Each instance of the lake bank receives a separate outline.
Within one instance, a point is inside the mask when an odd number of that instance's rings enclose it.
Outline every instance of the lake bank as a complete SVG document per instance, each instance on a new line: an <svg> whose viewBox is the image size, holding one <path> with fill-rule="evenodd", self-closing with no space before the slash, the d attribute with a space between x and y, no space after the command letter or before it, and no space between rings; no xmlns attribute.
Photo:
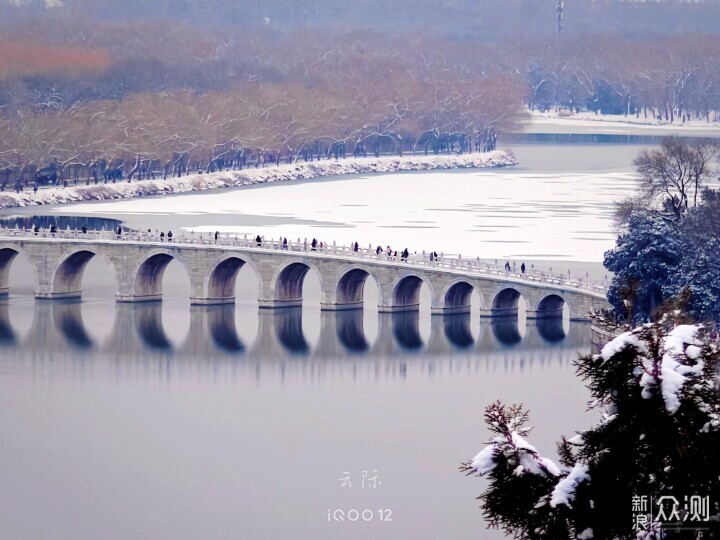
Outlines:
<svg viewBox="0 0 720 540"><path fill-rule="evenodd" d="M699 138L715 138L720 137L720 123L695 120L665 122L651 118L631 116L595 114L591 112L583 112L567 116L562 116L556 111L551 111L544 113L533 111L529 120L525 125L522 133L551 135L555 134L651 136L661 137L670 136L675 136Z"/></svg>
<svg viewBox="0 0 720 540"><path fill-rule="evenodd" d="M350 159L288 164L259 168L191 175L175 178L131 182L123 181L111 184L83 185L41 189L36 192L29 191L0 193L0 209L20 207L65 204L74 202L125 199L137 197L202 191L275 182L283 182L345 175L410 171L505 167L518 164L511 152L503 151L458 155L419 156L356 158Z"/></svg>

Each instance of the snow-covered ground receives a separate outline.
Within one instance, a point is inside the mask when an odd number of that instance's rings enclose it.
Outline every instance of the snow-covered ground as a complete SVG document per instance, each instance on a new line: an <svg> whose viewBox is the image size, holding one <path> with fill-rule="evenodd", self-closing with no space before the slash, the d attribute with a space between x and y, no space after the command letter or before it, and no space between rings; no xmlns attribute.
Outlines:
<svg viewBox="0 0 720 540"><path fill-rule="evenodd" d="M6 208L67 203L72 202L118 199L216 189L272 182L278 182L340 175L421 170L502 167L517 164L512 154L504 151L495 151L491 153L456 155L362 158L288 164L263 168L190 175L179 178L130 182L122 181L117 183L61 188L42 189L37 192L27 191L19 193L11 192L0 192L0 209Z"/></svg>
<svg viewBox="0 0 720 540"><path fill-rule="evenodd" d="M530 111L531 118L525 129L526 133L620 134L637 135L656 135L660 136L672 134L703 137L720 137L720 123L712 117L710 123L704 120L692 119L683 122L681 118L677 118L672 123L655 119L651 116L619 115L597 114L589 111L570 114L565 110L551 110L546 112Z"/></svg>
<svg viewBox="0 0 720 540"><path fill-rule="evenodd" d="M315 238L344 245L357 241L366 247L369 243L420 252L426 250L484 258L509 259L530 264L530 260L601 261L604 251L613 247L616 235L612 221L613 203L631 193L635 186L634 175L621 172L602 172L586 174L501 171L493 170L476 171L434 171L415 174L385 174L323 182L287 183L269 188L236 190L219 193L188 194L180 197L150 198L71 205L53 211L66 215L106 216L122 220L130 226L138 228L189 229L200 232L216 231L274 238ZM565 272L569 266L550 264L557 271Z"/></svg>

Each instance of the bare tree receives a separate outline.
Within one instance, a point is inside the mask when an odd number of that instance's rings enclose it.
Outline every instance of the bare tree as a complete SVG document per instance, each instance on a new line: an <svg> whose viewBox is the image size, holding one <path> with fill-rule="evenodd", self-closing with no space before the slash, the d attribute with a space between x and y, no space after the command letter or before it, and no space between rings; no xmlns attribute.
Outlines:
<svg viewBox="0 0 720 540"><path fill-rule="evenodd" d="M697 206L698 195L706 181L714 176L712 162L718 154L718 144L708 141L692 143L678 137L669 137L662 140L659 150L643 150L634 161L634 165L640 177L643 192L647 201L656 202L660 210L668 210L673 219L679 219L686 213L689 205Z"/></svg>

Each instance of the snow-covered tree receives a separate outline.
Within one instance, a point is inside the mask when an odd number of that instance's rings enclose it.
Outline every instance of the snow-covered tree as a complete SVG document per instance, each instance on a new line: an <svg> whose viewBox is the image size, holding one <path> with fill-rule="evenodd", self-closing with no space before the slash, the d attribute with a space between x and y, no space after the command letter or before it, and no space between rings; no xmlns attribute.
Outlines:
<svg viewBox="0 0 720 540"><path fill-rule="evenodd" d="M608 299L617 313L636 322L652 320L669 309L680 307L696 320L720 322L720 192L705 188L697 206L690 207L681 219L668 220L662 214L646 209L632 209L614 248L605 254L604 266L615 274L608 291ZM681 295L683 304L676 303Z"/></svg>
<svg viewBox="0 0 720 540"><path fill-rule="evenodd" d="M665 511L665 519L651 503L646 511L638 511L634 503L644 497L650 502L669 495L684 503L686 497L709 497L709 506L698 519L680 509L680 520L685 527L703 527L703 538L720 538L720 462L717 458L720 447L720 395L717 387L718 349L701 326L679 325L671 329L667 318L661 323L647 324L620 336L604 347L601 354L582 357L576 363L578 373L586 382L592 394L590 406L601 413L600 423L558 444L559 466L543 456L526 441L528 414L520 407L494 403L486 409L485 420L493 436L484 449L460 468L467 474L487 477L488 487L480 497L485 516L491 525L518 539L622 539L697 538L695 530L674 531L671 526L677 519Z"/></svg>
<svg viewBox="0 0 720 540"><path fill-rule="evenodd" d="M608 291L608 299L617 312L632 320L642 321L649 320L655 311L667 298L671 280L680 265L683 253L677 226L651 214L643 212L631 216L625 231L619 235L615 248L605 253L604 266L615 274Z"/></svg>

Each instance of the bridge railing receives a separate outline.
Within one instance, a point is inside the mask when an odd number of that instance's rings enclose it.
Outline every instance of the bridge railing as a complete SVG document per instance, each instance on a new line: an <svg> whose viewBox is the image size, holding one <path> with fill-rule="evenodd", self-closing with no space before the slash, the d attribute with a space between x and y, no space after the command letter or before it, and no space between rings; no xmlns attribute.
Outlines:
<svg viewBox="0 0 720 540"><path fill-rule="evenodd" d="M178 235L157 231L122 230L121 232L104 230L70 230L0 228L0 238L32 237L111 242L171 243L175 245L215 245L223 247L239 247L313 254L314 253L377 261L387 261L403 265L454 270L475 274L501 277L587 290L599 293L605 293L609 284L607 279L601 281L590 279L588 275L580 276L553 272L552 268L546 269L536 268L533 263L522 272L514 262L510 269L503 265L481 261L479 257L473 259L426 251L409 253L406 257L400 252L387 248L362 247L354 244L344 245L317 241L281 239L267 239L262 236L253 238L246 235L227 233L213 233L183 232Z"/></svg>

